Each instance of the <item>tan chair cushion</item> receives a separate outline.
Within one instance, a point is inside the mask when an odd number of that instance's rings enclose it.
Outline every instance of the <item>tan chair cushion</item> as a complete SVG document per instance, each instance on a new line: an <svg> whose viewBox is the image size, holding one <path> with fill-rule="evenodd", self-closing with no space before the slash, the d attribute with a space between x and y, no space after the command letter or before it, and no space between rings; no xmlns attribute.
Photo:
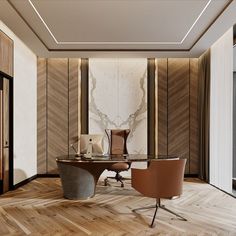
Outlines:
<svg viewBox="0 0 236 236"><path fill-rule="evenodd" d="M119 162L121 163L116 163L112 165L112 166L107 169L110 171L124 171L129 169L129 164L125 162Z"/></svg>

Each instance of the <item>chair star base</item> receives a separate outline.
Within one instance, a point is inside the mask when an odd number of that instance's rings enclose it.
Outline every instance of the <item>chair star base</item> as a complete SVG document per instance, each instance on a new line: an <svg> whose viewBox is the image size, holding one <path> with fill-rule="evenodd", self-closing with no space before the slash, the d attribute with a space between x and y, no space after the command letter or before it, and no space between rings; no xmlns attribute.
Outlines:
<svg viewBox="0 0 236 236"><path fill-rule="evenodd" d="M107 180L110 179L115 179L116 181L121 183L121 187L124 187L123 179L124 180L128 179L123 177L118 173L117 172L115 177L106 177L104 180L104 185L107 186L109 181Z"/></svg>
<svg viewBox="0 0 236 236"><path fill-rule="evenodd" d="M156 216L156 215L158 208L162 209L176 216L181 220L183 221L187 221L187 219L176 213L167 208L163 205L161 205L161 200L159 199L156 200L156 205L149 206L145 207L138 208L131 210L134 212L141 210L152 209L150 208L155 208L155 210L152 221L150 225L151 229L152 228L154 227L154 223Z"/></svg>

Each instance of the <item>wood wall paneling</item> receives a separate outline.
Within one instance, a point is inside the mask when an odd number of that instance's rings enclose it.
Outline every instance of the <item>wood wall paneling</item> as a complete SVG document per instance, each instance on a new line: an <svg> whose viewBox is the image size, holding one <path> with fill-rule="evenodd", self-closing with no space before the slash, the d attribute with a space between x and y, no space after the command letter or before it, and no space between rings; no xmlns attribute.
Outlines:
<svg viewBox="0 0 236 236"><path fill-rule="evenodd" d="M198 123L198 59L194 58L190 60L190 173L193 174L198 174L199 172L199 144Z"/></svg>
<svg viewBox="0 0 236 236"><path fill-rule="evenodd" d="M78 104L78 96L79 88L78 90L79 80L79 59L69 59L69 135L69 152L70 154L74 154L74 150L70 147L70 144L74 144L75 148L78 150L78 123L78 111L79 113Z"/></svg>
<svg viewBox="0 0 236 236"><path fill-rule="evenodd" d="M0 32L0 71L3 72L8 75L12 77L13 77L13 41L5 34L1 31Z"/></svg>
<svg viewBox="0 0 236 236"><path fill-rule="evenodd" d="M158 154L161 155L167 155L167 116L168 118L167 109L167 60L166 58L164 59L158 59Z"/></svg>
<svg viewBox="0 0 236 236"><path fill-rule="evenodd" d="M46 96L47 74L47 67L46 63L47 63L45 58L38 58L37 65L37 173L40 174L45 174L47 171L46 163L47 159L47 143L46 126L47 122L46 117L47 101Z"/></svg>
<svg viewBox="0 0 236 236"><path fill-rule="evenodd" d="M63 155L67 155L69 149L68 145L69 139L68 141L69 111L69 106L68 97L69 93L68 78L68 59L63 58L63 59L58 58L56 59L48 59L48 74L47 93L48 105L47 110L48 128L47 133L48 148L47 173L57 173L56 157Z"/></svg>
<svg viewBox="0 0 236 236"><path fill-rule="evenodd" d="M70 144L74 142L78 136L79 124L79 105L80 67L78 59L38 59L38 173L56 173L57 169L55 159L58 156L74 152L70 148ZM158 59L158 152L159 155L173 154L180 154L188 159L185 173L198 174L198 128L197 114L198 66L198 59Z"/></svg>
<svg viewBox="0 0 236 236"><path fill-rule="evenodd" d="M57 156L68 154L68 153L73 154L74 152L72 148L70 148L70 144L75 143L75 147L77 148L78 132L79 127L78 123L79 105L79 99L78 99L80 71L79 59L69 59L65 58L61 59L52 59L38 58L38 70L37 93L37 108L38 112L37 119L37 170L38 174L53 174L57 173L57 168L55 160Z"/></svg>
<svg viewBox="0 0 236 236"><path fill-rule="evenodd" d="M172 58L168 60L168 154L173 155L177 154L187 158L187 162L185 172L187 175L189 172L189 140L190 136L189 127L189 117L190 113L189 104L189 59L180 59Z"/></svg>
<svg viewBox="0 0 236 236"><path fill-rule="evenodd" d="M147 143L147 153L150 155L155 155L156 151L155 150L155 125L155 102L156 104L155 97L155 59L153 58L149 59L148 58L147 82L147 102L148 106L147 115L147 128L148 132Z"/></svg>

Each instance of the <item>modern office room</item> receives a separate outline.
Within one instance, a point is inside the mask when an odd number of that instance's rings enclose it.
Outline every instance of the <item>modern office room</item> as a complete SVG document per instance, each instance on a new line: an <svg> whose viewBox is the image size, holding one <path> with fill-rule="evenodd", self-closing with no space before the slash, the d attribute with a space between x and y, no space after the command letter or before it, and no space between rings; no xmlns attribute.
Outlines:
<svg viewBox="0 0 236 236"><path fill-rule="evenodd" d="M0 0L0 215L0 235L136 235L236 235L236 43L236 0Z"/></svg>

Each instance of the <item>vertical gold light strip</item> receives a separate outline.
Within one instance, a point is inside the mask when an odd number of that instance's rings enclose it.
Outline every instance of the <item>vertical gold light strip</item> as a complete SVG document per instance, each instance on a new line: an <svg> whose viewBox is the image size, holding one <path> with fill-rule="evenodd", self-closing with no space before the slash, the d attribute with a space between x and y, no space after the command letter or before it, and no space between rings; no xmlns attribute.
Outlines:
<svg viewBox="0 0 236 236"><path fill-rule="evenodd" d="M77 149L79 154L80 151L80 143L81 127L81 60L79 57L78 62L78 149Z"/></svg>
<svg viewBox="0 0 236 236"><path fill-rule="evenodd" d="M159 59L155 58L155 154L157 157L158 153L158 60Z"/></svg>

